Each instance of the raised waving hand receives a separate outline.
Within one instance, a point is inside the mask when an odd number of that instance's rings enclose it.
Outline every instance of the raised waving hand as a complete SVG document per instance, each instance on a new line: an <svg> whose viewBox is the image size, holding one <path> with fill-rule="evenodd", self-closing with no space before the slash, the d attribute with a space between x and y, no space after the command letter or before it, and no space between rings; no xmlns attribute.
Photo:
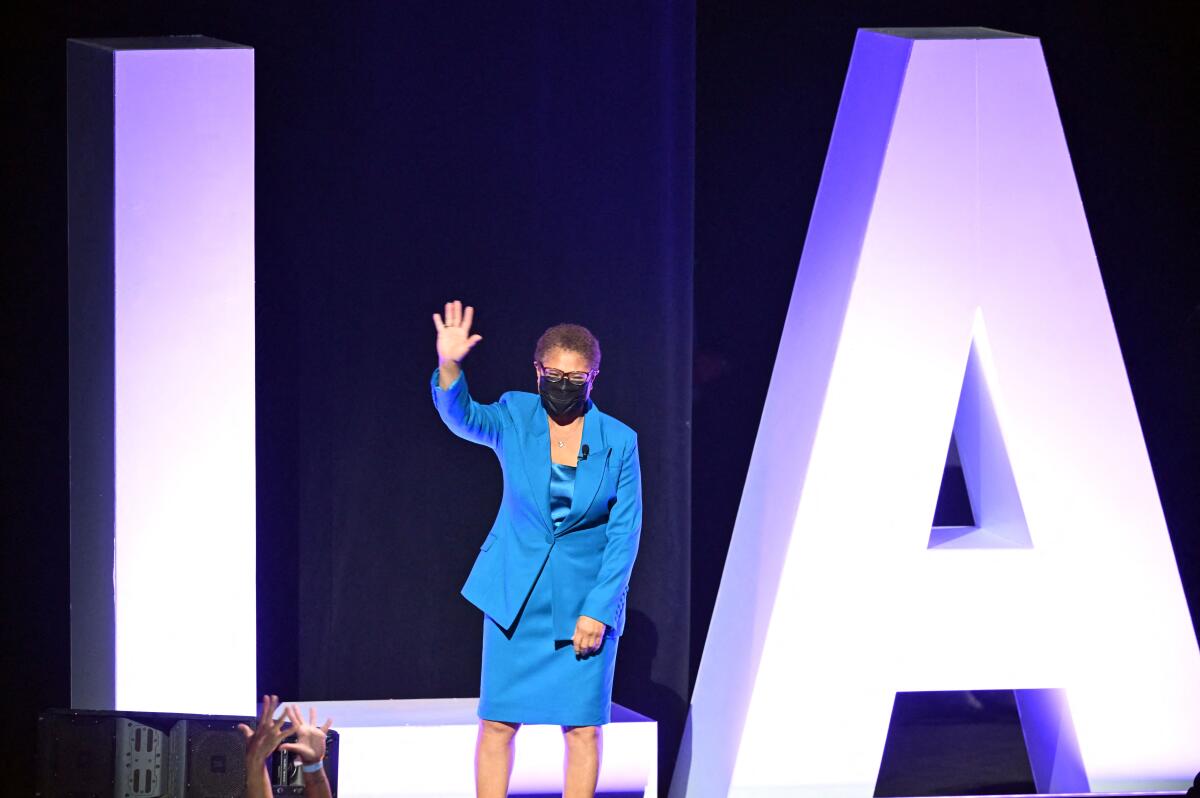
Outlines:
<svg viewBox="0 0 1200 798"><path fill-rule="evenodd" d="M470 331L473 321L474 309L471 305L464 308L460 300L445 303L444 316L434 312L433 320L437 333L437 350L440 363L453 362L458 364L483 337L477 334L472 335Z"/></svg>

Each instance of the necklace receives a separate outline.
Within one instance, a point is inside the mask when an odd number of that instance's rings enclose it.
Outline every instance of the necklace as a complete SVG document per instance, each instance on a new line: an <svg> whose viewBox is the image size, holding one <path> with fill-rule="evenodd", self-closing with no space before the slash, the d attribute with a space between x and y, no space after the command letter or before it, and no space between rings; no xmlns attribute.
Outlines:
<svg viewBox="0 0 1200 798"><path fill-rule="evenodd" d="M555 441L557 448L561 449L565 447L566 443L566 439L559 439ZM577 428L577 424L570 425L572 432Z"/></svg>

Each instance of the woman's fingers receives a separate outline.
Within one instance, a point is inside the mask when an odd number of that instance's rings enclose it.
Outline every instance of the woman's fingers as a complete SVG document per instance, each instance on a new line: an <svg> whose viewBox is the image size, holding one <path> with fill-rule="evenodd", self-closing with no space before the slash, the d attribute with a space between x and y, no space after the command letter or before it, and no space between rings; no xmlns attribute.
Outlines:
<svg viewBox="0 0 1200 798"><path fill-rule="evenodd" d="M248 739L253 738L253 730L250 729L250 727L243 723L239 723L237 726L238 730Z"/></svg>
<svg viewBox="0 0 1200 798"><path fill-rule="evenodd" d="M573 639L574 648L577 656L584 657L592 655L602 647L604 634L608 627L603 623L587 616L580 616L576 628Z"/></svg>
<svg viewBox="0 0 1200 798"><path fill-rule="evenodd" d="M445 302L443 314L433 313L433 319L436 329L440 332L445 327L461 327L465 335L469 333L474 317L474 306L464 306L460 300Z"/></svg>
<svg viewBox="0 0 1200 798"><path fill-rule="evenodd" d="M472 347L482 339L482 335L476 334L470 337L467 341L468 347Z"/></svg>
<svg viewBox="0 0 1200 798"><path fill-rule="evenodd" d="M599 634L590 632L585 633L577 631L572 643L577 657L584 657L590 655L599 649L601 641L601 637Z"/></svg>

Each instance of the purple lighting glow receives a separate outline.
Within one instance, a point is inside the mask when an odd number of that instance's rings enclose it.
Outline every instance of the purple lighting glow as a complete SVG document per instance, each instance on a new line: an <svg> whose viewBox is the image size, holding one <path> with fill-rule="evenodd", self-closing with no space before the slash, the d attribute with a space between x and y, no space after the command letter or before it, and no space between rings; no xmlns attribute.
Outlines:
<svg viewBox="0 0 1200 798"><path fill-rule="evenodd" d="M240 714L253 709L255 682L254 50L197 36L72 42L73 146L76 152L98 135L111 141L111 167L73 157L72 219L99 220L111 248L78 247L72 254L72 282L81 283L107 271L107 289L73 294L71 347L95 362L111 362L111 385L90 385L72 368L72 402L101 416L90 429L77 429L74 406L72 437L111 438L110 471L97 477L72 463L72 494L111 489L111 529L72 512L73 538L87 533L111 539L111 594L86 599L112 601L114 622L107 647L92 640L89 657L111 657L114 683L110 700L117 709ZM98 663L83 661L73 640L73 680ZM72 567L105 568L98 558L78 557ZM111 209L110 221L89 214L90 207ZM73 616L87 611L73 591Z"/></svg>
<svg viewBox="0 0 1200 798"><path fill-rule="evenodd" d="M122 709L221 712L244 712L255 693L255 553L253 51L247 49L122 51L116 57L115 345L116 349L116 510L117 706ZM148 639L161 651L193 653L164 663L145 654Z"/></svg>

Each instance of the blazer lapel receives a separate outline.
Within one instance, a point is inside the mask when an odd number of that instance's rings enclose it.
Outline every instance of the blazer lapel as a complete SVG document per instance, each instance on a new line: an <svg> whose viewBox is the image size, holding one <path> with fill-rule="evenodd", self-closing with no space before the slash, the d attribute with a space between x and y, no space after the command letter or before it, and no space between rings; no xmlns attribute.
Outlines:
<svg viewBox="0 0 1200 798"><path fill-rule="evenodd" d="M570 510L557 531L558 535L564 534L585 516L597 493L608 461L609 451L605 445L601 427L601 414L594 402L585 416L581 446L588 446L588 458L578 460ZM548 503L548 484L547 486L547 505Z"/></svg>
<svg viewBox="0 0 1200 798"><path fill-rule="evenodd" d="M532 424L532 433L526 437L525 450L522 458L530 485L532 498L539 508L544 522L548 530L554 531L554 523L550 515L549 503L550 499L549 492L551 461L550 453L549 420L544 408L539 404L535 412Z"/></svg>

